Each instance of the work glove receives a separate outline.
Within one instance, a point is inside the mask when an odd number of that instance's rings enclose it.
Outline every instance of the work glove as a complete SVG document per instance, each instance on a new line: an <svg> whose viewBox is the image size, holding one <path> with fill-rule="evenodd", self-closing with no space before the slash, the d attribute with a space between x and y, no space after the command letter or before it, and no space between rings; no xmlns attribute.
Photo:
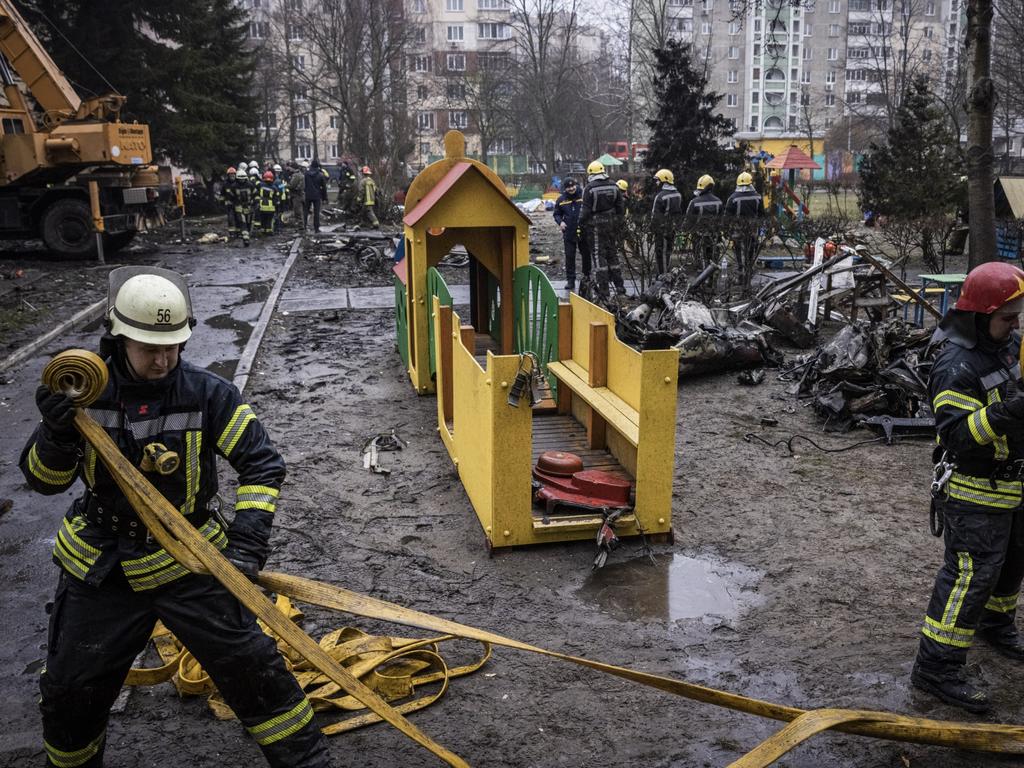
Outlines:
<svg viewBox="0 0 1024 768"><path fill-rule="evenodd" d="M36 396L37 407L41 414L44 427L50 437L55 441L61 443L70 443L77 442L79 435L74 425L75 407L73 401L63 392L53 393L44 385L37 387Z"/></svg>
<svg viewBox="0 0 1024 768"><path fill-rule="evenodd" d="M1018 389L1017 393L1003 403L1006 413L1013 418L1020 420L1024 420L1024 393Z"/></svg>
<svg viewBox="0 0 1024 768"><path fill-rule="evenodd" d="M248 552L239 548L234 547L229 543L222 552L225 558L253 583L257 583L259 578L259 573L261 566L260 562L255 556Z"/></svg>
<svg viewBox="0 0 1024 768"><path fill-rule="evenodd" d="M566 231L568 225L564 222L561 222L559 226L560 226L561 231L564 232Z"/></svg>

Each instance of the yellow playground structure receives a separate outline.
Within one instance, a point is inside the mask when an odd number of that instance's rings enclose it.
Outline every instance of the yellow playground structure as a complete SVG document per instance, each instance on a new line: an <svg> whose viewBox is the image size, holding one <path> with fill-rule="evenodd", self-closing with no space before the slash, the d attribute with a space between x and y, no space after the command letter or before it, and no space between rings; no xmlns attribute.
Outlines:
<svg viewBox="0 0 1024 768"><path fill-rule="evenodd" d="M417 393L437 392L438 429L484 531L488 548L592 538L609 522L620 536L646 535L664 538L672 535L671 505L674 462L678 361L677 350L636 351L616 338L614 316L576 295L562 304L544 273L529 263L528 218L509 200L504 183L486 166L465 156L463 134L452 130L445 137L446 157L423 170L410 187L406 201L404 259L394 268L398 349ZM469 253L469 297L467 317L455 312L452 292L437 269L438 262L459 244Z"/></svg>

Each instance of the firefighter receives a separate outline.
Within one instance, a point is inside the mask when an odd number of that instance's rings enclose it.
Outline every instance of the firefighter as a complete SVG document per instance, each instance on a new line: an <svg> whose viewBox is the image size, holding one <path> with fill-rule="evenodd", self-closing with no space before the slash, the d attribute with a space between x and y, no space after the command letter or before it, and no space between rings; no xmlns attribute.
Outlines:
<svg viewBox="0 0 1024 768"><path fill-rule="evenodd" d="M1024 271L1004 262L988 262L969 272L955 306L942 320L933 340L943 344L935 359L929 382L938 440L932 514L942 523L945 551L922 626L918 652L911 676L912 685L968 712L983 713L991 707L986 693L966 678L964 669L968 652L976 635L1007 658L1024 662L1024 644L1014 621L1024 566L1024 531L1021 518L1022 480L1024 476L1024 400L1019 381L1019 314L1024 308Z"/></svg>
<svg viewBox="0 0 1024 768"><path fill-rule="evenodd" d="M226 207L228 236L231 241L239 236L240 230L240 223L236 214L233 198L233 194L231 190L236 181L236 177L237 171L236 167L232 166L227 169L224 180L217 195L217 200Z"/></svg>
<svg viewBox="0 0 1024 768"><path fill-rule="evenodd" d="M214 578L190 573L154 541L93 448L85 443L73 424L75 409L68 396L40 387L35 396L42 419L21 454L20 467L30 487L45 495L63 494L80 477L86 487L65 515L55 540L53 558L61 570L51 615L46 662L40 681L44 746L49 766L97 768L102 765L108 715L135 657L143 651L158 618L181 640L207 671L236 715L260 746L270 766L329 766L325 740L314 722L312 708L270 636L261 631L254 615ZM178 454L182 464L170 474L149 473L153 485L195 528L253 581L267 558L273 515L286 466L256 415L231 383L182 359L181 352L195 325L185 279L170 270L126 266L110 273L107 331L99 343L111 375L105 391L88 409L127 458L139 465L146 445L157 443ZM218 455L230 462L239 479L233 522L226 529L215 513Z"/></svg>
<svg viewBox="0 0 1024 768"><path fill-rule="evenodd" d="M380 225L379 221L375 213L376 195L377 186L371 175L373 170L368 166L364 165L361 169L362 178L360 191L361 207L361 220L368 223L372 228L379 229Z"/></svg>
<svg viewBox="0 0 1024 768"><path fill-rule="evenodd" d="M651 228L655 246L654 250L657 275L664 274L669 268L676 235L683 214L682 196L674 184L674 175L671 170L663 168L655 172L655 182L658 190L654 199L652 209Z"/></svg>
<svg viewBox="0 0 1024 768"><path fill-rule="evenodd" d="M621 191L625 200L628 202L629 198L629 183L624 179L619 179L616 183L616 185Z"/></svg>
<svg viewBox="0 0 1024 768"><path fill-rule="evenodd" d="M289 200L289 190L283 167L279 164L273 165L274 184L278 194L278 201L274 223L274 232L280 232L283 227L283 214L290 209Z"/></svg>
<svg viewBox="0 0 1024 768"><path fill-rule="evenodd" d="M338 207L347 214L356 215L360 213L359 197L360 185L353 165L347 160L340 163L339 173Z"/></svg>
<svg viewBox="0 0 1024 768"><path fill-rule="evenodd" d="M308 228L308 218L311 211L313 216L313 232L320 233L320 217L321 205L327 198L327 188L326 179L321 170L319 161L315 158L304 171L304 178L305 182L303 227L304 231Z"/></svg>
<svg viewBox="0 0 1024 768"><path fill-rule="evenodd" d="M245 168L238 168L236 172L233 183L225 190L225 197L231 204L236 224L244 246L248 247L250 240L250 234L252 218L252 190Z"/></svg>
<svg viewBox="0 0 1024 768"><path fill-rule="evenodd" d="M716 263L716 253L718 234L715 227L722 211L722 202L714 193L715 180L709 175L704 173L698 180L694 194L687 207L684 220L684 229L692 234L695 259L701 268Z"/></svg>
<svg viewBox="0 0 1024 768"><path fill-rule="evenodd" d="M621 271L617 246L619 241L618 232L622 225L625 211L625 202L622 192L608 177L603 164L596 160L588 165L588 182L583 192L579 223L585 233L592 256L592 263L596 265L596 277L599 289L607 295L609 288L609 278L615 286L620 297L625 295L625 288Z"/></svg>
<svg viewBox="0 0 1024 768"><path fill-rule="evenodd" d="M751 277L757 253L760 220L764 211L762 198L753 185L753 176L748 172L744 171L737 176L735 190L726 201L724 208L724 216L733 223L732 237L734 254L743 284L748 284Z"/></svg>
<svg viewBox="0 0 1024 768"><path fill-rule="evenodd" d="M306 228L304 211L305 207L305 183L304 168L298 167L293 169L288 181L288 191L292 207L292 216L295 226L304 232Z"/></svg>
<svg viewBox="0 0 1024 768"><path fill-rule="evenodd" d="M575 178L569 177L564 182L563 191L556 201L553 213L554 220L562 232L565 259L566 279L565 289L572 292L576 287L576 251L580 252L583 280L587 281L591 275L591 255L585 244L579 224L579 218L582 206L582 194Z"/></svg>
<svg viewBox="0 0 1024 768"><path fill-rule="evenodd" d="M279 191L272 171L267 171L262 175L262 180L257 190L255 203L257 212L257 219L254 227L260 234L273 234L280 197Z"/></svg>

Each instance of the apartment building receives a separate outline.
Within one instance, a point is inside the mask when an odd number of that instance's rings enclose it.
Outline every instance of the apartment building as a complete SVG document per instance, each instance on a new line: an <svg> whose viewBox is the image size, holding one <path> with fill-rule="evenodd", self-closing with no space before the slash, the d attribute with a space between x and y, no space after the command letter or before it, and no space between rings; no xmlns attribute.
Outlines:
<svg viewBox="0 0 1024 768"><path fill-rule="evenodd" d="M726 0L666 0L671 32L693 43L695 63L706 63L710 88L724 95L720 108L736 127L736 138L775 155L793 142L815 156L829 176L849 169L852 155L858 150L849 127L858 120L881 116L901 78L917 73L926 74L939 89L951 87L955 79L963 15L962 0L811 0L794 5L782 0L769 0L752 6ZM845 146L837 138L847 127ZM826 135L834 146L824 147Z"/></svg>

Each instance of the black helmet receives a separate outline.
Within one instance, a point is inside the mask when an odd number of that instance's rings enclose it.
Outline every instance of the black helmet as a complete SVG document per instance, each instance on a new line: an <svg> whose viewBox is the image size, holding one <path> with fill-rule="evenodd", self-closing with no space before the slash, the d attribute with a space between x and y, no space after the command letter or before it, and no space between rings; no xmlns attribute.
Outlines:
<svg viewBox="0 0 1024 768"><path fill-rule="evenodd" d="M564 187L576 186L578 185L576 179L572 177L567 177L564 182Z"/></svg>

